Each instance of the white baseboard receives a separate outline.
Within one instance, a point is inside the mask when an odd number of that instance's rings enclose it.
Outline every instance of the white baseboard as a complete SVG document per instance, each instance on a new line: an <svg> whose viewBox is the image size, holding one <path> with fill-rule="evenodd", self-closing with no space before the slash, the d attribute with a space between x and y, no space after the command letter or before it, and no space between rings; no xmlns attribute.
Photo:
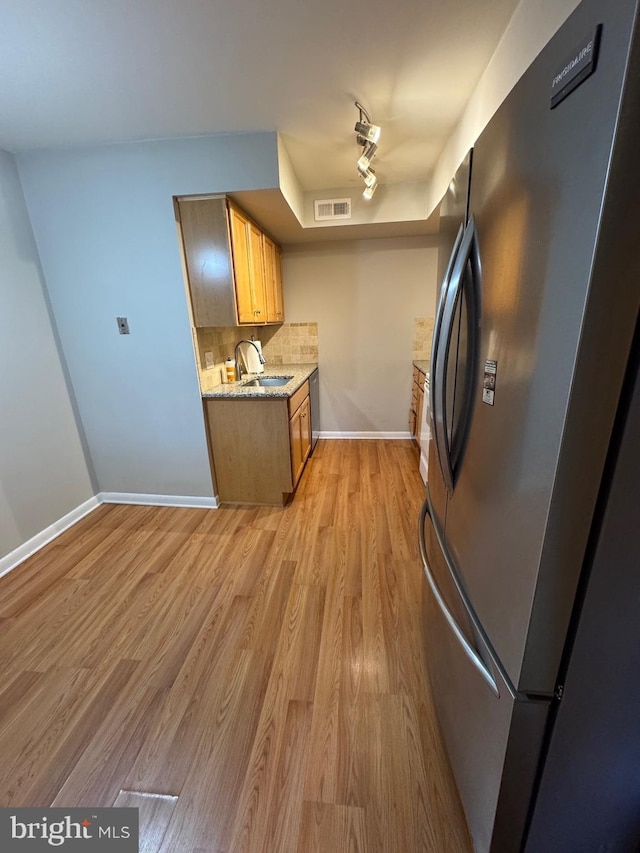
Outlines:
<svg viewBox="0 0 640 853"><path fill-rule="evenodd" d="M217 496L212 497L182 496L150 494L100 492L97 497L100 503L109 503L173 507L192 508L214 509L219 507L219 500Z"/></svg>
<svg viewBox="0 0 640 853"><path fill-rule="evenodd" d="M218 497L199 497L100 492L58 520L0 559L0 577L6 574L76 523L103 503L112 503L213 509L218 508L220 503Z"/></svg>
<svg viewBox="0 0 640 853"><path fill-rule="evenodd" d="M4 557L0 558L0 577L7 573L61 534L99 506L101 502L97 497L92 497L34 536Z"/></svg>
<svg viewBox="0 0 640 853"><path fill-rule="evenodd" d="M319 438L328 439L373 439L382 439L401 440L410 439L411 435L408 431L396 432L376 432L372 431L362 432L322 431L319 434Z"/></svg>

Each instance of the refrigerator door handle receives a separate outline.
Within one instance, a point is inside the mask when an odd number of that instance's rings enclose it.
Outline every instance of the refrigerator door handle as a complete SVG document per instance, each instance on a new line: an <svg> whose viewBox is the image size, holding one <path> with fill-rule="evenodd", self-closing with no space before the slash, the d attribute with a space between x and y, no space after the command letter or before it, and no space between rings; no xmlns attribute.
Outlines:
<svg viewBox="0 0 640 853"><path fill-rule="evenodd" d="M469 661L479 673L494 694L499 698L500 694L496 680L485 663L468 641L448 607L439 589L429 566L424 533L424 525L427 515L430 518L438 539L440 539L434 518L431 512L429 496L427 496L421 510L419 522L419 546L425 575L436 602L445 619Z"/></svg>
<svg viewBox="0 0 640 853"><path fill-rule="evenodd" d="M434 450L444 479L444 472L442 458L444 451L439 439L439 434L435 427L438 416L436 408L435 376L442 325L442 321L445 302L450 285L451 277L457 256L463 239L465 226L460 225L449 260L441 288L437 310L432 343L430 366L430 385L429 396L430 410L433 428Z"/></svg>
<svg viewBox="0 0 640 853"><path fill-rule="evenodd" d="M467 302L470 315L469 329L470 333L470 356L467 367L470 377L475 376L478 344L480 264L478 251L475 222L472 216L467 225L452 271L450 284L442 301L442 314L437 343L437 350L435 360L435 371L431 370L431 376L435 376L433 383L433 413L435 440L443 479L449 494L454 490L454 470L448 432L446 402L446 382L450 352L451 341L457 305L461 295L464 273L467 265L470 261L472 273L471 287L467 295ZM461 429L466 432L471 409L472 382L466 382L468 399L463 402L466 421L461 423Z"/></svg>

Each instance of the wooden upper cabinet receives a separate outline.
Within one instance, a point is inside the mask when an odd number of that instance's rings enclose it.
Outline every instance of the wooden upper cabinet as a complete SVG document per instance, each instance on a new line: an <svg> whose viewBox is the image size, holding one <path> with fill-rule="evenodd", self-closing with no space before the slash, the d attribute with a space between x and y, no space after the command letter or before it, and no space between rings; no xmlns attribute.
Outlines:
<svg viewBox="0 0 640 853"><path fill-rule="evenodd" d="M249 220L235 207L229 206L229 222L230 226L237 307L237 320L239 324L255 322L254 304L250 256L249 229Z"/></svg>
<svg viewBox="0 0 640 853"><path fill-rule="evenodd" d="M175 203L191 302L194 326L201 327L247 325L261 325L269 323L282 323L284 319L281 278L279 256L280 248L238 208L224 196L178 198ZM266 240L271 245L269 259L265 257ZM280 284L277 288L273 283L275 274Z"/></svg>
<svg viewBox="0 0 640 853"><path fill-rule="evenodd" d="M226 200L222 197L201 199L177 199L175 205L182 245L184 262L192 308L193 322L196 327L229 326L236 325L237 320L234 284L233 262L230 245Z"/></svg>
<svg viewBox="0 0 640 853"><path fill-rule="evenodd" d="M277 319L273 322L283 323L285 318L284 305L283 285L282 264L282 249L278 244L274 244L275 248L275 316Z"/></svg>
<svg viewBox="0 0 640 853"><path fill-rule="evenodd" d="M265 280L265 298L268 323L284 323L284 309L282 280L281 249L265 233L263 237Z"/></svg>
<svg viewBox="0 0 640 853"><path fill-rule="evenodd" d="M250 322L263 324L268 322L265 298L265 273L264 262L263 233L254 223L248 222L249 263L253 320Z"/></svg>

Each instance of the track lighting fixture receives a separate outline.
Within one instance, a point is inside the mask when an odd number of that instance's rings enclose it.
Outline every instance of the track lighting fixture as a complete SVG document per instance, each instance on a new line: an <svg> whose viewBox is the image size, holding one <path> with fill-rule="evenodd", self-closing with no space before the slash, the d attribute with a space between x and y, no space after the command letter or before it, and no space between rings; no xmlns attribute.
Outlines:
<svg viewBox="0 0 640 853"><path fill-rule="evenodd" d="M379 126L373 124L368 114L357 100L354 104L359 111L359 119L354 126L357 134L357 143L363 147L363 151L357 162L357 169L365 183L364 199L370 200L374 194L378 181L374 171L369 167L377 151L381 130Z"/></svg>

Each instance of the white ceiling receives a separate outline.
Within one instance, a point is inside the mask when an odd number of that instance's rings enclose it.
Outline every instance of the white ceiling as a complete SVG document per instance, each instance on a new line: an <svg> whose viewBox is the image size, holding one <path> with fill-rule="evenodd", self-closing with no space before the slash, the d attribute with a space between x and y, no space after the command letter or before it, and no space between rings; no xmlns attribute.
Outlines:
<svg viewBox="0 0 640 853"><path fill-rule="evenodd" d="M0 147L13 152L29 148L67 146L240 131L280 131L302 188L312 190L361 184L353 165L358 153L353 127L358 115L353 101L359 99L383 130L376 165L381 184L427 179L517 4L517 0L273 0L11 0L0 0Z"/></svg>

